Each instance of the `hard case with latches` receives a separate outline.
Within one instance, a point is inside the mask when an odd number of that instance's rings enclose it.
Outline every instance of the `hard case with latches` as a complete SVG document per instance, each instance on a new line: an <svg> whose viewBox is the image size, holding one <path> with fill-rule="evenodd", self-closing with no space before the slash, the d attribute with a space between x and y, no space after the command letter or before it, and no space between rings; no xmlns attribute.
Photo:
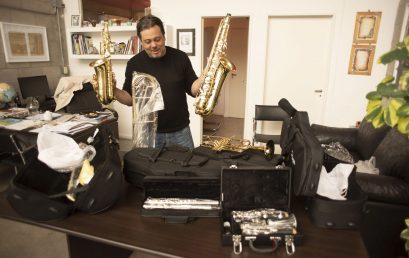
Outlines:
<svg viewBox="0 0 409 258"><path fill-rule="evenodd" d="M240 254L242 250L242 245L249 245L253 251L262 253L275 251L277 247L285 245L289 254L294 253L295 249L295 245L301 244L302 236L297 228L295 216L291 212L291 205L292 199L291 190L292 175L291 168L282 166L268 167L255 166L242 168L226 167L222 169L221 180L221 217L222 241L223 245L233 245L234 254ZM274 232L258 234L247 234L242 223L236 223L235 215L241 212L274 212L273 217L278 214L274 220L282 215L282 218L279 223L289 225L288 230L280 230L279 228ZM263 217L269 216L264 213Z"/></svg>

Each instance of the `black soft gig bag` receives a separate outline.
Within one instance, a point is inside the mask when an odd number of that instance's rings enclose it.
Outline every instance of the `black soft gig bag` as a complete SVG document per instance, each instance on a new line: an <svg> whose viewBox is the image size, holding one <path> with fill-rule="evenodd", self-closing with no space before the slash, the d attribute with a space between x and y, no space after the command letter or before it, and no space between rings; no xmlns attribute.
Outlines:
<svg viewBox="0 0 409 258"><path fill-rule="evenodd" d="M96 155L91 163L94 167L94 175L88 184L84 186L79 186L73 190L67 191L70 174L57 172L49 167L44 163L37 159L38 151L34 149L28 162L12 180L7 191L7 199L12 207L22 216L37 221L44 221L55 220L64 218L72 213L76 210L89 213L95 213L103 211L113 205L120 196L122 189L123 178L120 157L118 151L118 143L111 132L106 128L100 127L99 132L95 138L93 144L96 150ZM74 202L70 201L65 195L72 192L76 197Z"/></svg>

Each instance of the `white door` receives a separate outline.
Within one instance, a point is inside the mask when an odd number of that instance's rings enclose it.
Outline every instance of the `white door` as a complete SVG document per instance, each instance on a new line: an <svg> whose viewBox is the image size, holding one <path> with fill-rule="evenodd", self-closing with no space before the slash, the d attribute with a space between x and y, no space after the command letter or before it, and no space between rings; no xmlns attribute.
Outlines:
<svg viewBox="0 0 409 258"><path fill-rule="evenodd" d="M264 104L269 105L276 105L281 98L286 98L298 110L308 112L311 123L322 123L323 106L325 94L328 84L329 73L331 32L332 16L291 16L289 17L270 17L268 27L268 43L266 69L266 76L264 100Z"/></svg>
<svg viewBox="0 0 409 258"><path fill-rule="evenodd" d="M245 104L246 95L247 61L248 37L248 28L230 28L228 42L227 57L236 67L236 73L230 72L225 81L226 85L225 93L228 92L225 97L226 102L225 107L225 116L228 117L240 118L244 118Z"/></svg>

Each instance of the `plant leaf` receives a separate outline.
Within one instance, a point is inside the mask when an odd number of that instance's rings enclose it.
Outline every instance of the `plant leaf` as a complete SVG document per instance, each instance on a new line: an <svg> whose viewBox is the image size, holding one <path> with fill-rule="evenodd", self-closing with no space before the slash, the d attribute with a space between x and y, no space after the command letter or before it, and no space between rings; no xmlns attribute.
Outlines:
<svg viewBox="0 0 409 258"><path fill-rule="evenodd" d="M373 119L372 124L375 128L379 128L383 126L385 123L384 119L383 112L381 112Z"/></svg>
<svg viewBox="0 0 409 258"><path fill-rule="evenodd" d="M397 84L390 83L388 84L379 84L377 88L377 92L383 96L385 97L389 97L393 96L395 92L398 88Z"/></svg>
<svg viewBox="0 0 409 258"><path fill-rule="evenodd" d="M403 134L409 134L409 117L404 117L406 118L399 118L398 124L397 127L398 131L402 133Z"/></svg>
<svg viewBox="0 0 409 258"><path fill-rule="evenodd" d="M401 117L404 117L409 116L409 103L406 103L402 105L402 107L401 105L397 111L397 115ZM369 103L368 104L369 106Z"/></svg>
<svg viewBox="0 0 409 258"><path fill-rule="evenodd" d="M406 72L403 72L399 80L399 89L403 90L407 90L408 89L409 81L409 71L404 71Z"/></svg>
<svg viewBox="0 0 409 258"><path fill-rule="evenodd" d="M382 107L380 104L376 106L369 111L367 113L365 117L366 118L368 122L372 122L377 116L382 115L383 112Z"/></svg>
<svg viewBox="0 0 409 258"><path fill-rule="evenodd" d="M391 106L393 105L390 105L386 108L384 108L383 117L384 115L384 120L387 125L391 127L394 127L398 122L399 118L396 113L396 110Z"/></svg>
<svg viewBox="0 0 409 258"><path fill-rule="evenodd" d="M394 81L395 77L391 75L386 75L385 77L381 82L382 84L386 84Z"/></svg>
<svg viewBox="0 0 409 258"><path fill-rule="evenodd" d="M393 61L398 60L406 60L408 53L408 51L406 47L404 48L395 48L379 57L378 62L378 63L387 64Z"/></svg>
<svg viewBox="0 0 409 258"><path fill-rule="evenodd" d="M367 99L370 100L380 100L382 97L382 95L376 91L371 91L373 92L369 92L366 96Z"/></svg>
<svg viewBox="0 0 409 258"><path fill-rule="evenodd" d="M375 108L380 106L382 102L380 101L382 100L369 100L368 102L366 112L367 110L367 114L371 113Z"/></svg>

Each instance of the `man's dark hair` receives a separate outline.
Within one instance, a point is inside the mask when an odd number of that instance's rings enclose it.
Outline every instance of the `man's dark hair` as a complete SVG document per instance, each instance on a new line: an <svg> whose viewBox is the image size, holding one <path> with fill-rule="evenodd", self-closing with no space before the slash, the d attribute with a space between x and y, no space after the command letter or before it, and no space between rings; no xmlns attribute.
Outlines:
<svg viewBox="0 0 409 258"><path fill-rule="evenodd" d="M144 30L149 29L157 25L160 29L163 35L165 35L165 33L163 23L158 17L152 15L148 15L143 17L137 22L137 35L141 40L141 32Z"/></svg>

